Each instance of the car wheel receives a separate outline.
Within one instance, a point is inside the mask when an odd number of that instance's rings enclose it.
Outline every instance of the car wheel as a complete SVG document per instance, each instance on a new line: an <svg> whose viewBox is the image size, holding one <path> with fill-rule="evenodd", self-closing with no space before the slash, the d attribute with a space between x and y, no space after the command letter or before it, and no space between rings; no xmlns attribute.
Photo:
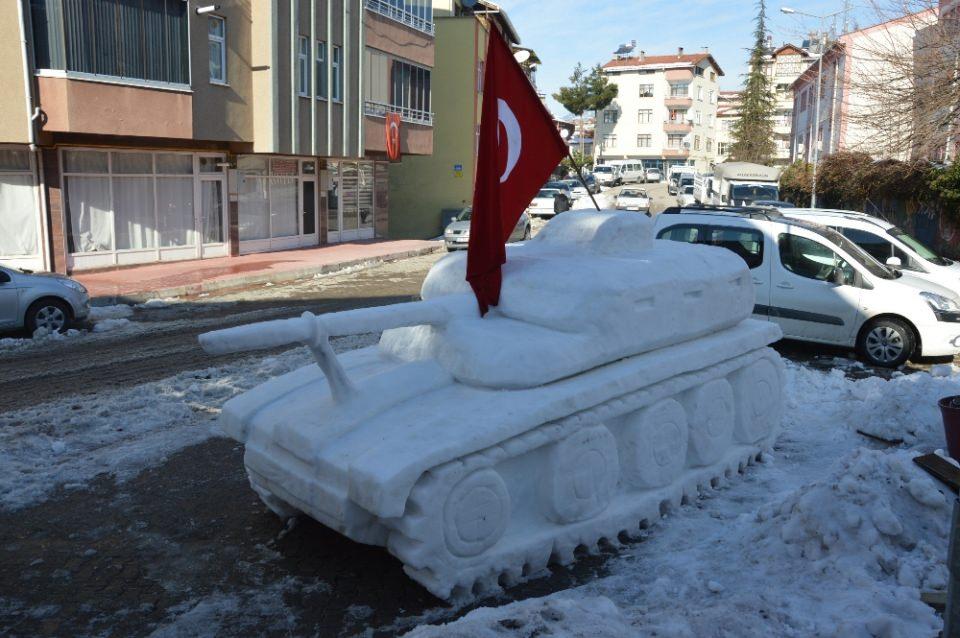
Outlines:
<svg viewBox="0 0 960 638"><path fill-rule="evenodd" d="M45 328L51 332L62 332L68 327L70 320L70 311L68 306L65 302L55 299L49 298L39 300L30 306L25 317L25 326L31 334L39 328Z"/></svg>
<svg viewBox="0 0 960 638"><path fill-rule="evenodd" d="M894 318L882 318L870 322L861 330L857 343L857 351L870 363L875 366L894 368L904 363L913 353L916 341L912 330L904 321Z"/></svg>

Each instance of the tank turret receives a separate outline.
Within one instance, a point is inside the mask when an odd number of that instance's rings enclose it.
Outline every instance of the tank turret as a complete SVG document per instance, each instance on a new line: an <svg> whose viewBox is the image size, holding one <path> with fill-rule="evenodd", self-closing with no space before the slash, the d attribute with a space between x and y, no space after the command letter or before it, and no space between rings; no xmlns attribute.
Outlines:
<svg viewBox="0 0 960 638"><path fill-rule="evenodd" d="M671 509L745 470L775 440L782 412L783 365L778 354L766 346L782 336L776 324L750 319L754 293L749 273L740 257L721 248L652 240L650 220L635 213L574 213L557 216L531 241L508 247L500 304L482 319L465 280L465 257L451 254L434 265L422 288L423 301L255 324L201 335L200 342L209 352L229 352L301 343L311 348L317 363L273 379L225 403L221 417L223 430L245 444L244 461L252 487L268 507L282 517L303 513L359 542L382 545L403 562L405 571L439 597L479 595L537 572L550 561L571 562L578 545L589 549L650 524ZM336 357L327 341L330 336L383 331L379 344Z"/></svg>

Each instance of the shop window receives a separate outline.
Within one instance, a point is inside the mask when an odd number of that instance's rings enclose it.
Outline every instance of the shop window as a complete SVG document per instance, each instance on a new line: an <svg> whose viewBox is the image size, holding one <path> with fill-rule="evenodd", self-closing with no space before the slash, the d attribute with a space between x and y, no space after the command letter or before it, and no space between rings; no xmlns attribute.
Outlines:
<svg viewBox="0 0 960 638"><path fill-rule="evenodd" d="M39 251L39 244L37 230L37 208L34 193L34 181L29 152L21 149L0 149L0 256L10 257L36 255Z"/></svg>

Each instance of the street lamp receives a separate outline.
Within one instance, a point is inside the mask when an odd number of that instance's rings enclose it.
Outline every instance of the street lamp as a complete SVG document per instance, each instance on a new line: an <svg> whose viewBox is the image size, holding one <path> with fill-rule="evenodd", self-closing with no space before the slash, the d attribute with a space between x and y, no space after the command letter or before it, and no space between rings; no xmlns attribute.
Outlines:
<svg viewBox="0 0 960 638"><path fill-rule="evenodd" d="M823 15L811 14L788 7L781 7L780 12L789 15L801 15L821 20L820 35L821 39L817 67L817 80L814 116L813 155L811 201L811 208L816 208L817 186L817 169L820 151L819 133L820 129L820 111L822 76L822 60L825 52L826 32L823 28L826 19L844 13L846 9Z"/></svg>

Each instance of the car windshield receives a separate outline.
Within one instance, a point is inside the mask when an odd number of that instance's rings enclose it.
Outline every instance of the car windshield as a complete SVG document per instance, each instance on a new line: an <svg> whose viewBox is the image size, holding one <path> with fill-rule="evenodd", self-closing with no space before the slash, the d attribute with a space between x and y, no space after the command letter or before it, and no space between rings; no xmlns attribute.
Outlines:
<svg viewBox="0 0 960 638"><path fill-rule="evenodd" d="M694 178L690 177L682 177L680 180L680 184L681 186L692 185L694 181Z"/></svg>
<svg viewBox="0 0 960 638"><path fill-rule="evenodd" d="M554 189L541 189L537 194L536 198L554 198L558 191Z"/></svg>
<svg viewBox="0 0 960 638"><path fill-rule="evenodd" d="M468 207L461 211L456 218L457 221L469 221L471 217L472 208Z"/></svg>
<svg viewBox="0 0 960 638"><path fill-rule="evenodd" d="M804 224L803 227L821 235L842 249L873 275L883 279L895 279L902 275L882 264L856 244L832 229L814 224Z"/></svg>
<svg viewBox="0 0 960 638"><path fill-rule="evenodd" d="M607 166L598 166L594 168L594 173L612 173L613 169L611 167Z"/></svg>
<svg viewBox="0 0 960 638"><path fill-rule="evenodd" d="M733 185L731 188L731 201L738 203L752 203L758 200L779 200L779 188L775 185L754 185Z"/></svg>
<svg viewBox="0 0 960 638"><path fill-rule="evenodd" d="M683 191L684 194L692 194L693 192L693 188L695 188L691 185L686 185L688 186L684 186Z"/></svg>
<svg viewBox="0 0 960 638"><path fill-rule="evenodd" d="M632 189L621 190L620 195L622 197L629 198L633 198L646 197L646 193L644 191Z"/></svg>
<svg viewBox="0 0 960 638"><path fill-rule="evenodd" d="M904 231L896 227L892 227L887 231L890 235L899 240L911 248L922 258L934 264L944 266L949 265L953 262L938 255L932 250L921 242Z"/></svg>

